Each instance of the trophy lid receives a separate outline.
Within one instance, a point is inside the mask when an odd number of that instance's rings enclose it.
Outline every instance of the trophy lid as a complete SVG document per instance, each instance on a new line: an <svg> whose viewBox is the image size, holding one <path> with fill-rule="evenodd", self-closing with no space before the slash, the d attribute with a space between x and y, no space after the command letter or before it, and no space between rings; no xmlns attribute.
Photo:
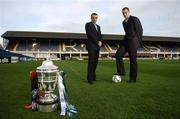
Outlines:
<svg viewBox="0 0 180 119"><path fill-rule="evenodd" d="M54 65L52 61L48 58L44 61L43 61L41 66L37 67L37 72L45 72L50 73L51 72L55 72L59 71L57 66Z"/></svg>

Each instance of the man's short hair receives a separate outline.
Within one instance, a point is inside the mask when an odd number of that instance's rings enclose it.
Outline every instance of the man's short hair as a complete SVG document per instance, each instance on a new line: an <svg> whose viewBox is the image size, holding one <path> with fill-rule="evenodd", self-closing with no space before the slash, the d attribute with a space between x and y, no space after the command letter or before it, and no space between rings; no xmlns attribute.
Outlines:
<svg viewBox="0 0 180 119"><path fill-rule="evenodd" d="M122 11L126 10L130 11L128 7L124 7L122 10Z"/></svg>
<svg viewBox="0 0 180 119"><path fill-rule="evenodd" d="M97 13L93 13L92 12L91 17L94 15L98 16L98 14Z"/></svg>

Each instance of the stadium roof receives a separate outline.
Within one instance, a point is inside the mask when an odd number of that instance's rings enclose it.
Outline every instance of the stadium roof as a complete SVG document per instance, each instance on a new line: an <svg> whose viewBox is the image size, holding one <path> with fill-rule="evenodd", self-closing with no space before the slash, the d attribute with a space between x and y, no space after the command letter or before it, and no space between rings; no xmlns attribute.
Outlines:
<svg viewBox="0 0 180 119"><path fill-rule="evenodd" d="M25 31L6 31L1 37L6 39L11 40L18 38L30 38L34 39L32 38L43 39L76 39L78 40L83 39L87 39L86 34L84 33L73 33L57 32L41 32ZM161 41L176 42L180 42L180 37L168 37L152 36L143 36L143 41ZM123 39L123 35L107 34L103 34L103 40L121 40Z"/></svg>

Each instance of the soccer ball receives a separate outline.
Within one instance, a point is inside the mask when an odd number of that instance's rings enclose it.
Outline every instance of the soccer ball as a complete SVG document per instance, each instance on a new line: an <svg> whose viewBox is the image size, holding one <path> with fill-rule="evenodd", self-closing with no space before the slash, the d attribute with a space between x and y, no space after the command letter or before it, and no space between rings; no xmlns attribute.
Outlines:
<svg viewBox="0 0 180 119"><path fill-rule="evenodd" d="M121 76L117 75L118 74L114 74L112 78L112 81L116 83L121 82Z"/></svg>

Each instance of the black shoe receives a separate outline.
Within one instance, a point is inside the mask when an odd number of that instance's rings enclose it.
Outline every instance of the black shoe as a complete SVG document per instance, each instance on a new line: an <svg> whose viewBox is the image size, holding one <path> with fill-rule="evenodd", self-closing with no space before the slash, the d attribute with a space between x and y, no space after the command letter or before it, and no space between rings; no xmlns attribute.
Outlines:
<svg viewBox="0 0 180 119"><path fill-rule="evenodd" d="M125 76L125 74L115 73L114 74L114 75L123 76Z"/></svg>
<svg viewBox="0 0 180 119"><path fill-rule="evenodd" d="M93 81L97 81L95 78Z"/></svg>
<svg viewBox="0 0 180 119"><path fill-rule="evenodd" d="M129 80L128 83L136 83L136 80Z"/></svg>
<svg viewBox="0 0 180 119"><path fill-rule="evenodd" d="M115 73L112 75L116 75L121 76L119 73Z"/></svg>
<svg viewBox="0 0 180 119"><path fill-rule="evenodd" d="M92 81L88 81L89 84L94 84L94 82Z"/></svg>

